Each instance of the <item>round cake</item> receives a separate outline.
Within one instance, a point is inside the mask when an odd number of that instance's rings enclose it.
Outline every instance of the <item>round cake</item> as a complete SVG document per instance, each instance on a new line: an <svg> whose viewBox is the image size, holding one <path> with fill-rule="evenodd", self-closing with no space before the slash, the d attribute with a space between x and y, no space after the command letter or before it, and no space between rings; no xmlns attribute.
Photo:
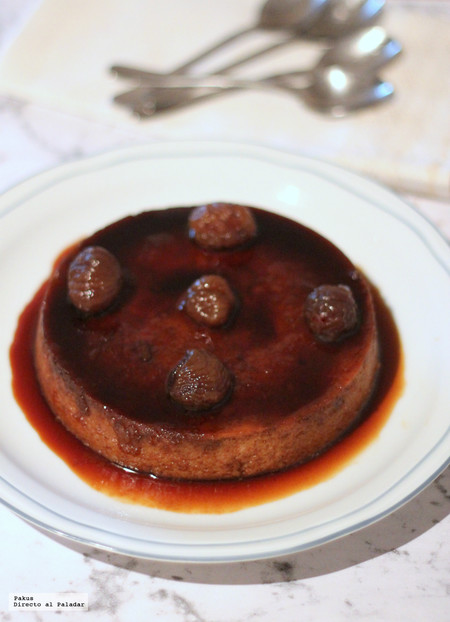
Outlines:
<svg viewBox="0 0 450 622"><path fill-rule="evenodd" d="M301 224L262 209L225 203L215 203L201 206L152 210L117 221L86 239L61 257L51 274L40 312L33 356L42 393L54 414L70 432L93 450L120 466L161 477L202 480L241 478L278 471L313 458L338 441L360 421L376 385L379 360L376 318L369 282L333 244Z"/></svg>

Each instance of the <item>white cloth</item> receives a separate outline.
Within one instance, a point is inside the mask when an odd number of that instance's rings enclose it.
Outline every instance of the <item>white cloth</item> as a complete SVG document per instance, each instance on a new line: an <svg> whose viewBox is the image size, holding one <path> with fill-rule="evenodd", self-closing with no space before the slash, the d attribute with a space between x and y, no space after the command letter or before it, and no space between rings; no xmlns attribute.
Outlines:
<svg viewBox="0 0 450 622"><path fill-rule="evenodd" d="M380 74L395 85L396 95L390 102L339 120L328 118L312 111L291 95L279 92L240 91L235 92L141 122L111 101L114 95L132 86L128 81L114 79L107 68L118 62L167 71L223 36L256 22L261 4L261 0L228 0L222 3L203 0L83 0L71 2L45 0L0 61L0 93L23 98L39 104L127 128L142 139L199 139L232 140L271 146L328 160L364 173L397 189L442 198L450 197L450 126L449 122L450 22L444 15L425 15L417 9L387 4L382 23L390 34L401 42L405 52ZM249 76L308 66L321 52L320 44L299 42L241 68L237 74ZM232 44L220 57L221 63L272 38L273 34L258 32Z"/></svg>

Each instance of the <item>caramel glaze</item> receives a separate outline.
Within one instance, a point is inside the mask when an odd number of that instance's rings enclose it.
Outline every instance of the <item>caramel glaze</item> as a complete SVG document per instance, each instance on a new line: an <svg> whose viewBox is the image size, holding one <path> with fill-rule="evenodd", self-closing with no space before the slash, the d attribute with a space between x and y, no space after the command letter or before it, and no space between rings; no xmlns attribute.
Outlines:
<svg viewBox="0 0 450 622"><path fill-rule="evenodd" d="M270 213L254 209L258 224L257 242L241 250L207 252L199 248L186 236L187 207L143 213L115 223L89 238L82 244L99 244L114 254L123 268L125 284L114 308L99 315L85 316L67 302L67 267L74 255L73 251L64 257L46 294L45 335L50 344L57 344L59 359L71 377L77 378L86 391L128 418L161 426L176 433L229 433L234 423L240 424L243 412L252 414L256 422L273 424L273 417L281 418L319 397L333 380L340 363L347 367L365 345L367 327L363 321L357 334L339 344L318 344L302 321L302 301L313 287L324 282L338 282L351 286L363 316L367 314L365 283L356 277L354 266L335 246L301 225ZM216 355L235 372L236 384L231 401L222 408L188 417L182 408L167 398L166 379L169 372L187 350L193 347L207 347L212 340ZM240 304L231 327L211 329L199 325L177 309L177 302L196 278L211 271L224 276L237 293ZM146 237L141 233L146 230L153 232Z"/></svg>
<svg viewBox="0 0 450 622"><path fill-rule="evenodd" d="M311 486L330 477L341 469L377 435L402 389L403 383L400 342L392 317L379 294L374 290L380 345L381 369L376 390L362 415L360 424L341 441L322 455L304 464L279 473L240 480L203 482L167 480L135 473L114 465L83 445L56 420L41 395L33 364L33 346L39 310L46 288L44 284L21 315L10 354L13 373L13 388L16 399L28 419L45 443L56 453L84 480L98 490L126 501L181 512L223 513L274 500ZM186 210L182 208L161 212L161 230L154 230L149 245L172 244L173 253L169 253L159 273L151 277L175 300L179 292L199 276L198 270L194 274L180 271L180 258L191 252L197 253L201 263L206 254L192 247L192 243L180 249L177 242L185 237ZM288 227L284 227L284 219L262 212L258 214L259 242L270 249L272 243L281 244L287 256L303 252L314 257L314 243L327 244L320 236L305 235L305 246L299 251L298 236L295 244L289 243L291 220ZM353 265L330 243L326 260L314 266L314 271L325 271L329 280L333 265L338 265L335 281L352 283L354 292ZM216 258L222 272L251 263L253 251L251 246L237 253L219 253ZM257 305L258 330L259 340L269 339L273 331L273 319L266 312L262 293ZM313 365L308 384L311 392L320 391L323 376L315 374ZM282 391L284 408L289 409L298 398L293 391ZM175 407L172 412L163 411L174 426L184 421ZM130 280L117 305L117 313L134 288ZM63 266L73 257L74 249L68 249L54 265ZM251 328L251 317L241 314L241 322L247 333ZM212 417L200 417L196 425L212 426ZM108 230L115 247L120 247L120 240L114 240L115 228L113 224ZM262 396L257 401L264 417L266 401ZM135 416L139 416L139 396L133 407ZM75 312L69 320L72 324L81 323ZM172 219L170 237L167 233L167 218ZM140 218L134 218L136 225L136 236L141 225ZM329 353L333 346L324 346L319 352ZM58 339L64 334L64 327L60 326L54 330L60 331ZM301 234L303 228L299 224L295 234ZM110 397L112 389L104 387ZM304 395L299 399L310 399L310 395ZM66 347L74 348L69 339ZM133 256L133 262L139 262L139 257ZM203 265L197 269L203 273ZM61 268L60 276L66 272Z"/></svg>

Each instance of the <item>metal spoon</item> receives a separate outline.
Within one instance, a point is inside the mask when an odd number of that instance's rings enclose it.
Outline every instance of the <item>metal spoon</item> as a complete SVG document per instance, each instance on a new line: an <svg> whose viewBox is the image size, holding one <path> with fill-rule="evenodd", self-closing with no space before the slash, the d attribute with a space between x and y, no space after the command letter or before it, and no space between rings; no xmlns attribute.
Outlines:
<svg viewBox="0 0 450 622"><path fill-rule="evenodd" d="M401 46L398 41L391 38L382 26L373 26L361 30L345 37L323 52L317 62L316 67L322 67L336 65L344 65L350 67L359 67L362 72L374 72L394 58L401 52ZM182 75L174 74L160 74L141 70L138 75L141 84L160 88L164 87L177 88L202 86L212 88L216 85L220 89L222 84L227 84L230 80L225 72L220 71L204 76L186 74ZM311 69L304 72L295 71L295 74L311 72ZM134 77L133 73L128 77Z"/></svg>
<svg viewBox="0 0 450 622"><path fill-rule="evenodd" d="M262 8L259 16L255 24L243 28L228 36L212 46L188 60L169 73L172 74L182 73L207 57L240 38L248 35L259 30L283 30L294 31L305 30L309 28L319 16L321 12L330 0L267 0Z"/></svg>
<svg viewBox="0 0 450 622"><path fill-rule="evenodd" d="M335 117L341 117L355 110L382 102L393 95L394 89L390 83L382 81L372 74L363 75L349 68L332 66L330 67L318 67L308 75L310 81L305 84L296 84L295 80L305 78L307 72L275 75L262 80L232 80L220 75L220 82L208 81L206 88L214 88L216 93L219 88L221 92L239 89L264 89L276 87L297 97L307 104L310 108ZM152 116L158 112L174 107L171 101L168 106L164 99L153 99L153 89L142 86L134 94L134 98L132 106L133 111L142 117ZM196 87L204 91L205 86ZM215 87L210 87L210 82Z"/></svg>
<svg viewBox="0 0 450 622"><path fill-rule="evenodd" d="M380 17L385 4L385 0L330 0L325 7L320 19L317 23L313 23L305 35L310 38L319 38L336 39L347 35L352 32L373 22Z"/></svg>
<svg viewBox="0 0 450 622"><path fill-rule="evenodd" d="M298 22L298 26L282 40L251 54L215 71L214 73L226 73L239 66L291 43L299 37L320 39L325 38L334 40L350 34L375 22L380 16L386 0L328 0L317 8L314 19L306 19L308 12L304 18ZM168 74L155 72L118 64L112 66L111 71L121 77L138 79L152 77L161 77L181 73L195 63L193 59Z"/></svg>
<svg viewBox="0 0 450 622"><path fill-rule="evenodd" d="M351 88L353 99L358 87L357 80L364 81L364 87L373 88L374 81L373 77L378 70L401 53L401 45L389 37L382 27L372 27L344 39L323 54L312 69L274 75L260 80L233 80L224 74L204 76L168 76L156 78L151 73L147 78L147 86L145 86L141 75L142 85L115 97L116 103L126 106L142 116L150 116L159 112L177 108L189 103L232 89L273 87L285 89L291 92L295 89L305 90L305 84L310 87L302 96L322 111L327 111L328 102L337 98L349 98L346 89ZM383 90L377 82L377 94ZM369 86L366 79L369 75ZM344 78L348 73L349 79Z"/></svg>

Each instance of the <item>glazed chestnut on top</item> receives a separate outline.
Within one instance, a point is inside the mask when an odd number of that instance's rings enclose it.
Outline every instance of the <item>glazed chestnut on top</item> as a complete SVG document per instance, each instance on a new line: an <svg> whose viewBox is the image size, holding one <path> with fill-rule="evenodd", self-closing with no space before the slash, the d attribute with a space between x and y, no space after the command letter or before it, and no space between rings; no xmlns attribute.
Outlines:
<svg viewBox="0 0 450 622"><path fill-rule="evenodd" d="M106 310L116 298L120 290L122 282L122 276L120 264L115 257L106 249L100 246L89 246L80 251L71 263L68 272L68 296L73 305L79 310L86 313L96 313Z"/></svg>
<svg viewBox="0 0 450 622"><path fill-rule="evenodd" d="M193 349L186 352L185 356L176 365L169 375L167 382L167 389L172 399L189 411L198 411L210 409L224 402L230 394L233 382L231 374L225 365L213 354L203 349Z"/></svg>
<svg viewBox="0 0 450 622"><path fill-rule="evenodd" d="M224 278L216 274L209 274L201 277L193 282L186 292L185 296L180 306L197 323L212 327L219 327L224 325L228 322L234 311L236 306L235 296L228 283Z"/></svg>
<svg viewBox="0 0 450 622"><path fill-rule="evenodd" d="M255 237L257 232L256 222L249 207L235 204L219 202L199 206L193 209L189 218L189 236L201 247L208 250L217 250L228 249L243 245Z"/></svg>
<svg viewBox="0 0 450 622"><path fill-rule="evenodd" d="M342 284L336 285L325 284L315 288L307 297L304 308L304 316L310 330L319 341L330 343L339 341L353 333L357 328L359 320L359 311L351 289L347 286Z"/></svg>

